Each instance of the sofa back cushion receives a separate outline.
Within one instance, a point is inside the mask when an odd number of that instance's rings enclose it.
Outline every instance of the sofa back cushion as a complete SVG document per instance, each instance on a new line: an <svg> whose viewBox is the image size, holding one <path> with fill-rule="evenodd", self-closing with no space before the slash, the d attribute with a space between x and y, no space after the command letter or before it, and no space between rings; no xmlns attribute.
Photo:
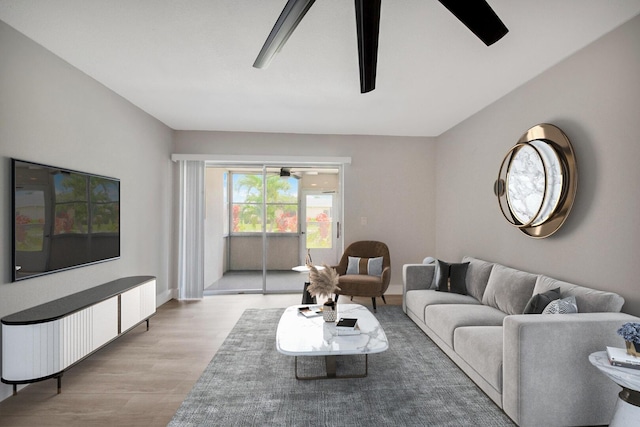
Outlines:
<svg viewBox="0 0 640 427"><path fill-rule="evenodd" d="M489 278L486 289L483 296L482 303L498 309L510 315L517 314L522 314L528 302L532 296L536 281L538 276L533 274L500 265L501 264L495 264L492 269Z"/></svg>
<svg viewBox="0 0 640 427"><path fill-rule="evenodd" d="M560 288L561 297L564 298L571 296L575 296L578 310L579 313L600 312L620 312L625 301L623 297L615 293L596 290L573 284L557 280L546 276L540 275L537 280L534 289L534 294L546 292L551 289Z"/></svg>
<svg viewBox="0 0 640 427"><path fill-rule="evenodd" d="M470 263L467 269L466 278L467 293L475 298L479 301L483 301L483 297L494 263L489 262L466 256L462 260L463 263Z"/></svg>

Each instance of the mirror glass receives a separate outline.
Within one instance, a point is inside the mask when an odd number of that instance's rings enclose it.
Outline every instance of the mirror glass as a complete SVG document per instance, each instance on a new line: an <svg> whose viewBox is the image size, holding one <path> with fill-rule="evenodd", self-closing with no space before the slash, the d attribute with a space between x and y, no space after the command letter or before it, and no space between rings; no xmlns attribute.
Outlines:
<svg viewBox="0 0 640 427"><path fill-rule="evenodd" d="M556 151L546 141L538 140L533 140L519 148L511 160L507 174L507 199L511 212L520 223L536 226L545 222L552 214L558 205L561 196L563 180L561 163Z"/></svg>

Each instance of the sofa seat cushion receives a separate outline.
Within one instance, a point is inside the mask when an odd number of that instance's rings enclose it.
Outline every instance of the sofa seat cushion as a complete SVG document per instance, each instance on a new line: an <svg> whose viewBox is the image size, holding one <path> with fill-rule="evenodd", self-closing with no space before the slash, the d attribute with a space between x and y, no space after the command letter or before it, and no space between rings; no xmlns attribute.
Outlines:
<svg viewBox="0 0 640 427"><path fill-rule="evenodd" d="M350 295L368 297L380 296L382 289L382 280L381 276L375 276L360 274L353 275L345 275L339 276L339 282L338 287L344 284L349 284L349 294L344 294L339 291L336 293L343 295Z"/></svg>
<svg viewBox="0 0 640 427"><path fill-rule="evenodd" d="M443 304L439 305L430 305L425 308L425 322L428 327L444 341L447 345L455 350L453 341L454 337L454 332L457 328L467 326L502 326L503 320L506 316L506 314L495 308L483 305L457 304Z"/></svg>
<svg viewBox="0 0 640 427"><path fill-rule="evenodd" d="M502 393L503 339L503 326L470 326L457 328L454 333L454 348L456 353L463 359L483 378L500 393Z"/></svg>
<svg viewBox="0 0 640 427"><path fill-rule="evenodd" d="M560 288L561 297L564 298L575 295L578 312L582 313L601 312L619 312L624 304L624 298L615 293L596 290L565 282L541 275L537 280L534 289L534 293L542 293L551 289Z"/></svg>
<svg viewBox="0 0 640 427"><path fill-rule="evenodd" d="M424 323L425 319L425 308L430 305L437 304L475 304L480 305L480 302L471 296L452 293L439 292L435 290L412 290L407 292L405 298L407 310L411 311L415 315Z"/></svg>
<svg viewBox="0 0 640 427"><path fill-rule="evenodd" d="M501 264L495 264L491 272L486 289L483 296L482 303L498 309L508 314L522 314L529 300L531 299L538 275L533 274L500 265Z"/></svg>

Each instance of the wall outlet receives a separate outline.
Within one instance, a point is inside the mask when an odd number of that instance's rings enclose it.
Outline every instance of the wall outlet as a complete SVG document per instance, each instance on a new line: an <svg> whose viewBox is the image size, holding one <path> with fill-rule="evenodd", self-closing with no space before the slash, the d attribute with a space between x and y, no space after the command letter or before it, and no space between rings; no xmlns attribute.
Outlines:
<svg viewBox="0 0 640 427"><path fill-rule="evenodd" d="M364 216L360 218L360 221L362 226L366 226L367 224L367 217L364 217Z"/></svg>

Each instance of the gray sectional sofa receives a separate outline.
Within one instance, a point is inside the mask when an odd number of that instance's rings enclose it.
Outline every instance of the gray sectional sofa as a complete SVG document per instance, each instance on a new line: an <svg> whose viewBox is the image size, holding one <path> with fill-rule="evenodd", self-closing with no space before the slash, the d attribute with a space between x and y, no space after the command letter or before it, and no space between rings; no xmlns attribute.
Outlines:
<svg viewBox="0 0 640 427"><path fill-rule="evenodd" d="M464 277L467 294L440 291L433 289L435 264L408 264L403 266L403 310L516 424L523 426L568 426L609 424L620 388L589 363L588 357L592 352L604 350L606 346L624 347L624 340L615 332L623 323L640 319L620 312L625 300L617 294L595 290L466 256L461 263L468 263ZM533 296L558 288L562 298L575 296L578 314L521 314Z"/></svg>

